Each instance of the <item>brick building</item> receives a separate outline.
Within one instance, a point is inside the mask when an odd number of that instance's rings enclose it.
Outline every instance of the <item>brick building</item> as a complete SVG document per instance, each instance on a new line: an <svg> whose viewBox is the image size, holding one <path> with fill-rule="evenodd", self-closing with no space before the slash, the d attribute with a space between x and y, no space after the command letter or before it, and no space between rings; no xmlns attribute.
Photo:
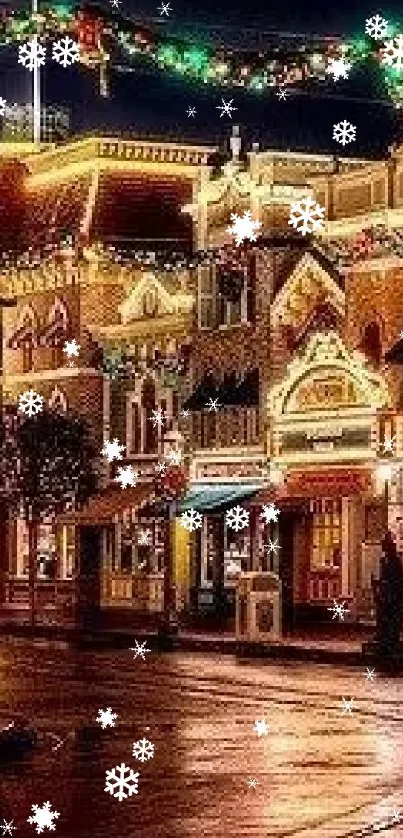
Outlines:
<svg viewBox="0 0 403 838"><path fill-rule="evenodd" d="M212 149L169 144L90 139L24 158L25 216L15 241L27 241L39 253L36 265L4 268L1 287L17 299L17 306L4 313L4 399L13 402L31 385L50 403L88 418L97 446L116 437L125 447L124 460L142 474L134 490L113 486L114 471L100 458L101 490L79 517L43 522L43 551L57 556L56 579L46 579L45 563L38 558L38 611L57 622L75 621L84 588L104 613L130 619L134 612L162 612L168 562L178 610L184 613L231 616L239 571L274 569L282 578L285 625L322 613L338 597L348 601L352 618L367 618L371 611L371 572L376 574L381 533L387 518L400 539L402 491L399 463L403 445L400 335L402 319L400 230L403 199L403 150L395 149L386 161L343 160L312 154L253 150L241 161L239 136L234 129L229 159L219 172L211 164ZM170 447L184 452L189 486L177 513L193 507L204 515L201 529L191 534L161 512L151 482L156 466ZM9 524L4 614L22 620L27 600L27 562L23 521ZM289 230L289 206L310 192L326 210L324 229L309 239ZM201 248L216 248L214 263L196 268L138 264L133 250L191 252ZM236 247L227 231L231 213L249 211L262 225L257 243ZM225 512L238 503L250 512L250 526L237 532L225 524ZM74 336L81 346L80 356L70 368L62 351L64 341ZM271 502L280 507L279 523L266 525L261 517L262 505ZM395 441L389 471L376 468L388 438ZM149 414L159 407L167 414L163 428L153 427ZM86 556L98 554L97 574L91 576ZM209 399L218 399L219 410L208 410ZM167 522L170 530L170 559L167 550ZM280 545L269 553L269 540ZM74 236L74 246L62 241Z"/></svg>

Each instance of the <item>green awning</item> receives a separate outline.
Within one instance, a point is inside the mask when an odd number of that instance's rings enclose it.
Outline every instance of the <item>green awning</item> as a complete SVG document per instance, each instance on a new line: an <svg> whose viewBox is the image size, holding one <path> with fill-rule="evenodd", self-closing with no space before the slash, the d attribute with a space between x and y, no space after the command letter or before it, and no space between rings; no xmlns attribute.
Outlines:
<svg viewBox="0 0 403 838"><path fill-rule="evenodd" d="M190 488L186 495L181 501L178 508L179 513L192 508L200 512L207 512L222 507L233 505L249 498L261 490L262 485L245 483L227 484L220 483L215 485L200 485L196 487Z"/></svg>

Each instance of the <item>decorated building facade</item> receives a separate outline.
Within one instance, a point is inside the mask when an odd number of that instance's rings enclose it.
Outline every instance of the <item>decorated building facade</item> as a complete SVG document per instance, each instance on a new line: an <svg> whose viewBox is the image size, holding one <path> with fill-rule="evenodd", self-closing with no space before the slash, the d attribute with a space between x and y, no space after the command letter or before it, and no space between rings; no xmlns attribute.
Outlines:
<svg viewBox="0 0 403 838"><path fill-rule="evenodd" d="M31 247L28 266L22 257L2 269L2 293L16 299L16 306L4 310L4 403L16 403L20 394L32 386L51 405L86 417L99 452L105 440L117 438L125 448L121 464L130 464L141 474L137 487L123 489L113 481L117 469L99 456L100 490L81 513L43 522L38 559L37 612L47 621L74 623L85 596L89 614L101 610L104 619L131 619L135 613L161 614L171 585L175 607L184 616L233 617L235 590L243 571L274 570L281 578L285 628L325 613L335 598L348 601L351 619L369 619L372 607L371 574L377 575L382 532L389 522L401 544L402 494L399 462L403 444L399 334L403 318L401 236L403 192L403 150L395 149L385 161L343 160L317 155L253 150L244 157L236 128L226 164L217 171L212 148L94 138L20 158L14 199L23 198L24 213L16 213L15 249ZM3 618L23 620L27 605L28 554L24 521L11 519L3 562L5 576ZM187 489L175 503L162 505L154 482L155 470L171 450L180 452ZM288 226L289 206L309 192L325 209L325 225L315 236L303 237ZM262 225L256 242L237 246L227 229L231 214L248 211ZM250 525L237 531L226 524L226 513L237 504L248 511ZM182 511L192 508L202 513L202 527L189 534L180 523ZM62 346L74 337L82 349L70 366ZM281 510L277 522L265 523L261 510L272 502ZM165 423L154 426L150 415L162 409ZM52 579L47 572L49 555L56 561Z"/></svg>

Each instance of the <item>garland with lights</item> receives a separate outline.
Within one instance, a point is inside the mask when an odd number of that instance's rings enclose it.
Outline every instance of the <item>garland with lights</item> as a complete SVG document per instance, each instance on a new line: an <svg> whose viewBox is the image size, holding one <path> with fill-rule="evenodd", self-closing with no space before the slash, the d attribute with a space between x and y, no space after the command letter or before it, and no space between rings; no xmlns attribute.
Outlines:
<svg viewBox="0 0 403 838"><path fill-rule="evenodd" d="M290 86L310 80L323 81L327 76L329 60L342 57L352 65L372 57L381 62L388 42L396 36L397 28L389 25L387 38L381 42L366 35L359 40L343 41L338 38L309 38L310 43L288 43L279 35L266 49L238 50L204 47L156 32L119 15L108 14L102 7L88 6L71 10L66 8L46 9L35 15L14 12L0 16L0 46L25 41L34 35L46 42L66 34L77 40L80 48L80 62L94 68L104 65L118 66L123 55L132 63L141 61L197 80L204 84L214 84L224 87L240 87L250 91L261 91L284 85ZM403 79L399 79L403 68L384 67L387 90L397 106L403 98Z"/></svg>

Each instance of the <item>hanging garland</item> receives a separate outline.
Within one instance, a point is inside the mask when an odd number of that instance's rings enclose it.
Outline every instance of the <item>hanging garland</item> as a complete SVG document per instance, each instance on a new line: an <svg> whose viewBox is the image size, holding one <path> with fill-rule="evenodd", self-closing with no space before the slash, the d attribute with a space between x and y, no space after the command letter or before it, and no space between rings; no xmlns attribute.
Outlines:
<svg viewBox="0 0 403 838"><path fill-rule="evenodd" d="M316 42L287 44L280 39L266 48L247 51L201 46L161 33L122 17L110 14L100 7L88 6L70 10L62 7L45 9L36 15L19 12L4 13L0 18L0 46L28 40L35 34L45 42L67 34L78 41L80 48L80 62L96 67L112 59L111 64L118 65L122 55L132 62L142 61L197 80L205 84L214 84L224 87L240 87L250 91L261 91L284 85L290 86L310 80L322 81L329 78L327 71L330 60L342 57L351 64L373 57L381 63L386 44L396 33L396 28L389 26L387 38L382 43L367 36L360 39L344 42L340 39L316 38ZM388 91L396 105L403 99L403 69L398 72L392 67L383 67Z"/></svg>

